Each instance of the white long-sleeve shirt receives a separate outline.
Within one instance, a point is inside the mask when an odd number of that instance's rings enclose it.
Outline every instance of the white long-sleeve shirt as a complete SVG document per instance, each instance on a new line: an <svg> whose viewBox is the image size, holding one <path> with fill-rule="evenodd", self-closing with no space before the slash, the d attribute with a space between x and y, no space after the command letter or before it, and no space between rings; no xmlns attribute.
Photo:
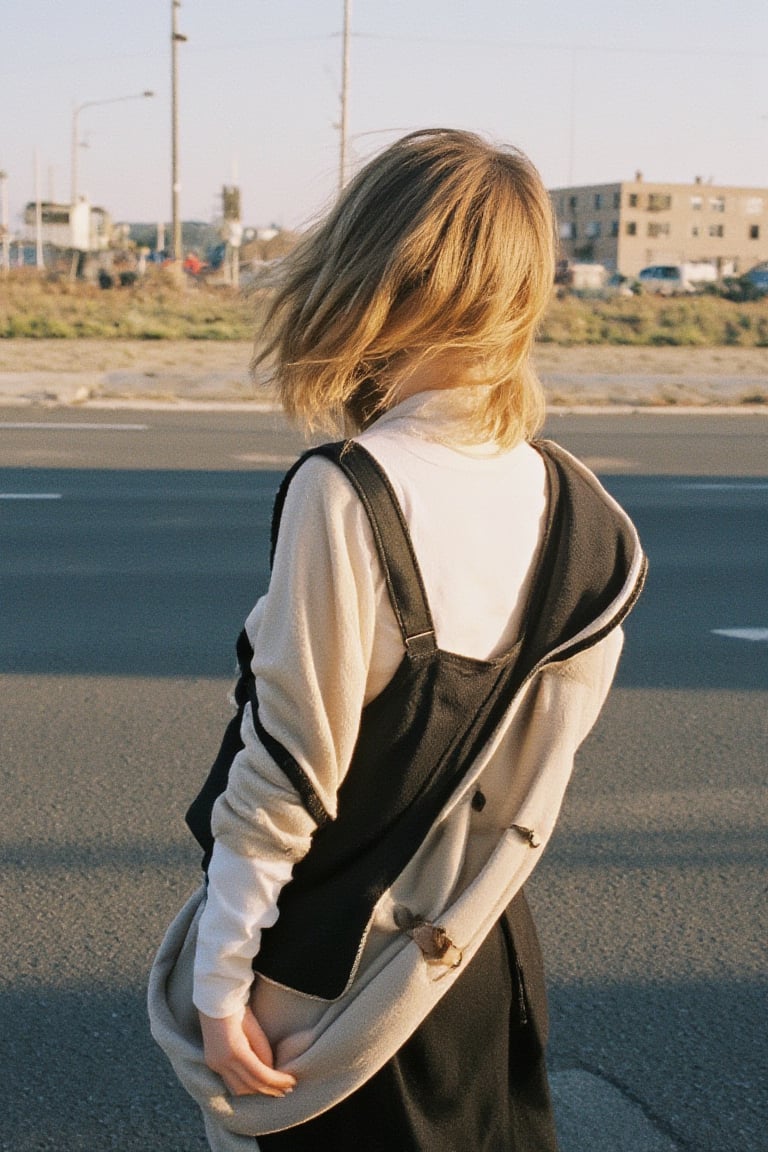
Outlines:
<svg viewBox="0 0 768 1152"><path fill-rule="evenodd" d="M299 761L330 813L352 755L362 708L386 686L403 656L403 647L364 509L347 479L335 465L315 456L299 469L288 490L269 589L248 618L246 629L254 649L253 665L262 724ZM403 509L424 581L440 648L483 660L509 647L519 629L531 572L538 549L547 499L545 466L539 454L526 443L500 454L493 446L456 443L455 393L427 392L411 397L384 414L358 439L384 467ZM229 787L214 809L215 846L210 866L207 902L200 923L195 965L194 1003L205 1014L223 1018L247 1002L262 930L277 920L277 899L295 864L308 850L314 825L293 788L258 740L247 708L242 733L245 745L232 766Z"/></svg>

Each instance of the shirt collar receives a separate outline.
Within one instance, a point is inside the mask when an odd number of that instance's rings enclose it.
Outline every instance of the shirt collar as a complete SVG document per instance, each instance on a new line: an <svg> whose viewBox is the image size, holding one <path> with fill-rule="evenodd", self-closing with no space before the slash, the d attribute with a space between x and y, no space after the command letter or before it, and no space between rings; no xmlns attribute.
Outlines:
<svg viewBox="0 0 768 1152"><path fill-rule="evenodd" d="M435 389L418 392L393 405L382 413L370 427L369 432L394 431L428 441L442 443L468 455L485 457L499 455L500 449L494 441L473 441L467 434L467 415L477 402L477 385L445 389Z"/></svg>

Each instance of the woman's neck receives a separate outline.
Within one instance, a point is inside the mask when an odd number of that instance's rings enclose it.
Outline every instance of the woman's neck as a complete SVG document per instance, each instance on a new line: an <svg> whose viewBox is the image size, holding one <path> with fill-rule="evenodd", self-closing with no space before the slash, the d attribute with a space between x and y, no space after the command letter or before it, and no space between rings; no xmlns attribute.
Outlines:
<svg viewBox="0 0 768 1152"><path fill-rule="evenodd" d="M409 397L422 392L437 390L445 390L481 384L486 381L477 361L459 352L449 350L428 359L405 354L403 359L397 364L392 374L394 387L391 393L390 404L396 404Z"/></svg>

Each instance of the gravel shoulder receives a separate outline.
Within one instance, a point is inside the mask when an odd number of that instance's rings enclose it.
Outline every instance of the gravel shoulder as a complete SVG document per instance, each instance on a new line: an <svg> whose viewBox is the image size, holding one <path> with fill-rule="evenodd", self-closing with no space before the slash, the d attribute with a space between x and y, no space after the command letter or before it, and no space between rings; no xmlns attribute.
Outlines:
<svg viewBox="0 0 768 1152"><path fill-rule="evenodd" d="M0 403L25 405L46 404L99 405L213 403L241 404L273 403L269 390L251 380L248 367L252 349L249 342L92 340L0 340ZM768 407L768 348L715 347L707 348L539 345L534 357L551 405L722 406Z"/></svg>

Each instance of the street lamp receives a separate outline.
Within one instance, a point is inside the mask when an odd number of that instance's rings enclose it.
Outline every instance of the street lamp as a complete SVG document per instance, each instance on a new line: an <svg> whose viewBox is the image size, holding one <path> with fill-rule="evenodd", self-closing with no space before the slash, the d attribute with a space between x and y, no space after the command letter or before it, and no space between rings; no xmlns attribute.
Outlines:
<svg viewBox="0 0 768 1152"><path fill-rule="evenodd" d="M78 164L79 130L78 125L80 113L86 108L101 105L138 99L151 98L156 94L152 91L146 90L141 93L125 96L84 102L74 108L72 123L71 170L70 202L73 209L77 202L78 190Z"/></svg>

